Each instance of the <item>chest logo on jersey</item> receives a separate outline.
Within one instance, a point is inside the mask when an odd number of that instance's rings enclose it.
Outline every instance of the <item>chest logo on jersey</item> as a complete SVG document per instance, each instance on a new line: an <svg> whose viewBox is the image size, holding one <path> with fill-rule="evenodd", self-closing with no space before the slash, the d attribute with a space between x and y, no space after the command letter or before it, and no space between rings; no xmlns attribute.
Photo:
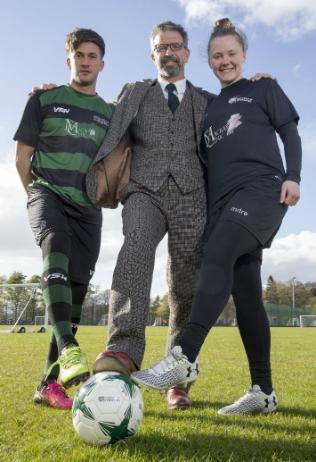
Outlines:
<svg viewBox="0 0 316 462"><path fill-rule="evenodd" d="M253 98L237 96L230 98L228 101L229 104L232 104L240 102L252 103L253 99Z"/></svg>
<svg viewBox="0 0 316 462"><path fill-rule="evenodd" d="M205 131L204 135L205 143L208 148L212 148L216 143L220 141L226 136L233 134L236 128L242 125L241 118L242 120L242 115L238 113L230 116L230 117L226 124L222 128L214 129L212 125Z"/></svg>
<svg viewBox="0 0 316 462"><path fill-rule="evenodd" d="M69 114L70 110L69 108L66 108L59 106L58 107L54 106L53 111L54 109L54 113L56 113Z"/></svg>
<svg viewBox="0 0 316 462"><path fill-rule="evenodd" d="M95 139L96 135L96 129L92 128L81 127L78 122L75 122L69 119L65 119L65 130L68 135L76 137L87 138L91 138Z"/></svg>

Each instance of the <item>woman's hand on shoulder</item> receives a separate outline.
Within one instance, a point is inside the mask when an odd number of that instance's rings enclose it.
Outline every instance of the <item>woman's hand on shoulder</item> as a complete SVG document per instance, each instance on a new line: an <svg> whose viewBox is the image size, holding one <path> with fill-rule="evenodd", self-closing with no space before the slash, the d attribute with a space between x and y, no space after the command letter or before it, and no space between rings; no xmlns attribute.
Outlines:
<svg viewBox="0 0 316 462"><path fill-rule="evenodd" d="M300 198L300 188L299 184L294 181L288 180L287 180L283 182L281 189L280 199L280 203L283 203L287 205L292 206L296 205Z"/></svg>

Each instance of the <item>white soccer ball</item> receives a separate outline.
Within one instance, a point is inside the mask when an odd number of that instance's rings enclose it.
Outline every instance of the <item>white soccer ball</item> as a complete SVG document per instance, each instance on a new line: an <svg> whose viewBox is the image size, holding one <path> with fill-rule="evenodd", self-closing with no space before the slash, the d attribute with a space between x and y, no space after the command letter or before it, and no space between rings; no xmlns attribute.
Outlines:
<svg viewBox="0 0 316 462"><path fill-rule="evenodd" d="M102 372L93 376L82 385L74 399L72 410L73 422L74 427L81 439L88 443L99 445L105 445L113 443L133 435L137 430L141 422L144 410L144 406L142 397L138 387L127 377L119 373L113 372Z"/></svg>

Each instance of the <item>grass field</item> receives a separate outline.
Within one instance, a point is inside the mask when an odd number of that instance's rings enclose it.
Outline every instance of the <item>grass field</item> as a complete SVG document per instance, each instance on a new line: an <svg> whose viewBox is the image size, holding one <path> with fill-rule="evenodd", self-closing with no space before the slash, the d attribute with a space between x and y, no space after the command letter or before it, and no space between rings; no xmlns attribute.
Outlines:
<svg viewBox="0 0 316 462"><path fill-rule="evenodd" d="M191 411L167 411L164 396L158 393L143 391L145 406L145 415L140 429L136 436L110 447L100 448L89 446L80 441L73 431L70 411L60 411L45 407L36 407L32 402L34 390L40 377L49 339L48 334L1 334L0 339L0 461L17 462L94 462L107 461L111 462L132 461L142 462L193 461L227 461L231 462L270 461L316 461L316 329L272 328L272 362L274 374L274 383L280 403L278 412L270 415L225 417L216 415L220 406L233 402L249 384L246 360L236 328L214 328L200 354L200 374L198 382L192 389L191 394L195 405ZM81 345L86 352L91 366L97 353L103 349L105 331L103 327L81 327L78 336ZM162 327L150 327L147 331L147 348L144 366L160 358L163 352L167 329Z"/></svg>

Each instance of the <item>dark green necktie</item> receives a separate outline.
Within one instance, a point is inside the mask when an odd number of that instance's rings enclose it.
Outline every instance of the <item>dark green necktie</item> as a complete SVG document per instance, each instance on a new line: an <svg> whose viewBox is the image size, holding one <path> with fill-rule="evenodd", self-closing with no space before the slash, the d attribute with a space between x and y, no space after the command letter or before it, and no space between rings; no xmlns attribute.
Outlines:
<svg viewBox="0 0 316 462"><path fill-rule="evenodd" d="M171 83L170 83L164 88L167 90L168 94L168 105L173 114L174 113L179 105L179 100L177 96L174 92L176 89L176 88L175 84Z"/></svg>

